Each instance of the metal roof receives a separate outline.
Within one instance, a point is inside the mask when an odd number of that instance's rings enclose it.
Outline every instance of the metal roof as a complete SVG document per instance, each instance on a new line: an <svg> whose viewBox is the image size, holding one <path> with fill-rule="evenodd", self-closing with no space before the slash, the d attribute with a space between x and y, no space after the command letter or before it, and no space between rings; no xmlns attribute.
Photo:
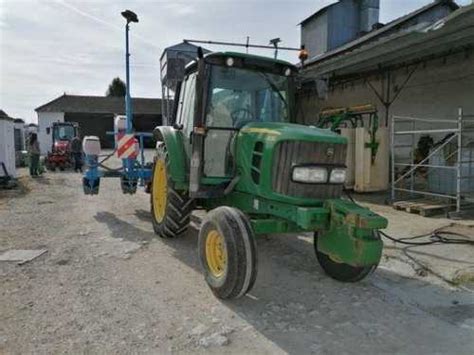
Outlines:
<svg viewBox="0 0 474 355"><path fill-rule="evenodd" d="M36 112L57 112L80 113L104 113L123 114L125 111L125 97L92 96L70 95L65 94L35 109ZM161 114L161 99L145 98L132 98L133 110L133 114Z"/></svg>
<svg viewBox="0 0 474 355"><path fill-rule="evenodd" d="M167 47L164 49L160 57L160 61L164 56L167 52L176 52L187 53L191 54L191 56L193 59L196 55L198 48L200 47L186 41L183 41L183 42ZM202 47L201 48L204 54L209 53L212 51Z"/></svg>
<svg viewBox="0 0 474 355"><path fill-rule="evenodd" d="M306 65L316 64L325 59L331 57L336 56L344 52L364 44L367 42L375 40L379 37L386 35L391 31L395 31L405 23L422 14L438 6L449 6L453 10L459 9L459 6L452 0L436 0L431 3L403 16L396 19L386 24L382 27L376 30L374 30L355 40L347 43L333 50L311 58L306 63Z"/></svg>
<svg viewBox="0 0 474 355"><path fill-rule="evenodd" d="M9 117L7 113L0 109L0 120L13 121L13 118Z"/></svg>
<svg viewBox="0 0 474 355"><path fill-rule="evenodd" d="M409 28L361 45L351 50L346 48L342 53L334 57L320 58L317 63L304 69L306 76L317 77L330 74L339 76L375 70L381 67L388 67L402 63L407 63L428 58L434 55L474 46L474 4L459 9L433 24L419 24Z"/></svg>
<svg viewBox="0 0 474 355"><path fill-rule="evenodd" d="M336 2L323 7L308 17L301 21L298 25L303 25L308 22L314 18L319 16L323 14L325 12L331 7L337 4L339 1Z"/></svg>

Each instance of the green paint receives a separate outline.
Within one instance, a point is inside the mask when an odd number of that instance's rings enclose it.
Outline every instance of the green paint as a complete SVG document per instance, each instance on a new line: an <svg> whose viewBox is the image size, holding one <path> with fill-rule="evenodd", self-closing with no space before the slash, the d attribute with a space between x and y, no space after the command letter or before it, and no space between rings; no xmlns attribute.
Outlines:
<svg viewBox="0 0 474 355"><path fill-rule="evenodd" d="M295 65L291 63L283 60L275 59L267 57L244 53L228 51L223 51L225 52L214 52L206 55L206 57L230 57L246 59L253 59L257 61L272 63L278 64L285 65L293 69L295 69Z"/></svg>
<svg viewBox="0 0 474 355"><path fill-rule="evenodd" d="M369 119L370 125L369 130L370 138L370 142L365 144L365 147L371 149L372 164L375 160L379 145L379 143L376 139L376 135L379 125L379 120L377 112L375 109L369 109L365 112L351 111L351 107L347 109L337 109L327 115L323 112L317 124L318 127L329 127L332 131L336 131L345 125L349 124L351 128L362 127L364 126L364 122L363 115L369 115Z"/></svg>
<svg viewBox="0 0 474 355"><path fill-rule="evenodd" d="M187 166L186 157L182 136L182 132L169 126L161 126L155 128L154 133L155 139L158 141L163 141L165 144L168 152L169 162L169 167L171 178L175 183L177 189L187 190L188 185Z"/></svg>
<svg viewBox="0 0 474 355"><path fill-rule="evenodd" d="M375 230L386 228L388 223L386 219L368 210L349 201L339 200L327 200L324 205L330 212L330 219L329 228L319 234L317 242L320 251L330 256L334 261L346 263L353 266L365 266L378 264L382 254L383 243L374 232Z"/></svg>
<svg viewBox="0 0 474 355"><path fill-rule="evenodd" d="M292 140L296 141L317 142L323 142L339 144L346 144L346 138L328 130L296 124L272 122L255 122L247 125L238 133L236 144L239 147L236 150L236 163L240 179L235 189L240 192L248 193L276 201L287 203L300 206L313 206L316 204L322 204L322 201L318 201L308 198L300 198L278 194L273 191L272 186L273 157L276 147L280 142ZM261 157L260 182L258 185L253 182L251 175L253 151L257 142L263 142L263 149Z"/></svg>

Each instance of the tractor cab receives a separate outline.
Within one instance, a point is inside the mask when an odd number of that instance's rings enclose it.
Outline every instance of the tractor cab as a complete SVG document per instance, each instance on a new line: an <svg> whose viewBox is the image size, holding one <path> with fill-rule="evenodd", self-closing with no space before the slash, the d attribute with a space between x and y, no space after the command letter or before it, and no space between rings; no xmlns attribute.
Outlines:
<svg viewBox="0 0 474 355"><path fill-rule="evenodd" d="M235 142L239 132L245 127L250 124L287 123L294 121L294 76L297 69L292 65L282 61L230 52L208 54L202 61L192 63L187 66L184 80L178 87L178 99L175 106L174 126L182 130L186 155L196 163L190 170L190 191L196 196L208 196L221 194L225 185L229 183L236 175L236 161Z"/></svg>
<svg viewBox="0 0 474 355"><path fill-rule="evenodd" d="M52 140L53 144L52 151L63 151L65 152L69 150L69 145L71 141L78 133L78 124L70 122L54 122L52 128Z"/></svg>

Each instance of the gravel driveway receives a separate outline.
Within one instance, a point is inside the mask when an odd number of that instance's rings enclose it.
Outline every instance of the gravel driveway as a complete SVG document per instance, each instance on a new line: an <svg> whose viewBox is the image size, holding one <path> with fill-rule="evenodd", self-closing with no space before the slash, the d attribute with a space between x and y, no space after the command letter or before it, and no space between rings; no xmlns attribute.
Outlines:
<svg viewBox="0 0 474 355"><path fill-rule="evenodd" d="M316 262L310 237L282 235L258 238L259 272L256 285L249 295L237 301L223 302L214 297L200 274L197 252L197 232L195 224L182 238L171 240L156 238L151 227L148 196L141 190L134 196L122 195L117 180L102 180L101 195L93 197L82 195L79 174L57 172L37 179L22 178L26 191L0 194L0 250L47 248L47 253L24 265L0 262L0 353L147 353L194 352L228 353L361 354L401 353L406 354L472 354L474 347L474 294L453 290L420 280L405 278L382 267L368 279L357 284L341 284L326 277Z"/></svg>

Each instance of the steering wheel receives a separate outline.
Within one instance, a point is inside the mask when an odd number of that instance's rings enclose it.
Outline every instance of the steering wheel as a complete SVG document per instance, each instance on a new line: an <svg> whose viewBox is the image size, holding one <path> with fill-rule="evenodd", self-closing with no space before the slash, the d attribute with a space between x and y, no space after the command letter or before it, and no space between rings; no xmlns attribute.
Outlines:
<svg viewBox="0 0 474 355"><path fill-rule="evenodd" d="M235 110L231 113L231 117L233 122L233 126L236 128L240 128L244 126L246 124L251 122L255 120L253 114L249 109L245 108L240 108Z"/></svg>

